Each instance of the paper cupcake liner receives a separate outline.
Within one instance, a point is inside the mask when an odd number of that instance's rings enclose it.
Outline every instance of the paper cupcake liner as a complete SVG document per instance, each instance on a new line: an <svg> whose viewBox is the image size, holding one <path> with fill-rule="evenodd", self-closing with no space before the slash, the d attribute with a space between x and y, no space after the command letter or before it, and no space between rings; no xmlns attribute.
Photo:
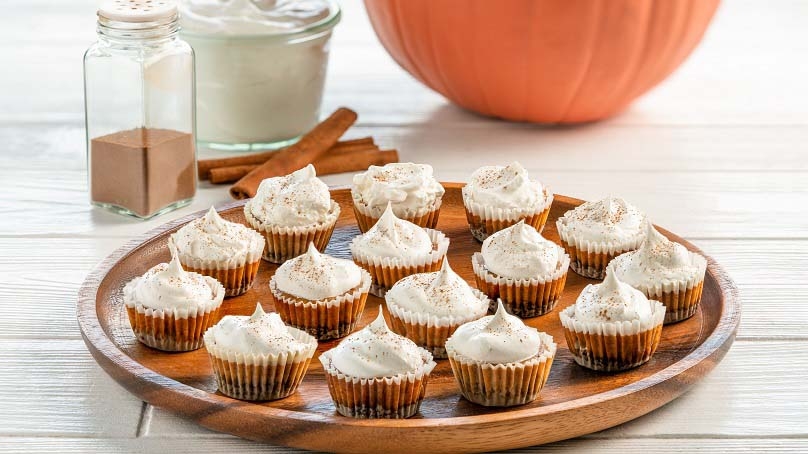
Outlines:
<svg viewBox="0 0 808 454"><path fill-rule="evenodd" d="M441 267L442 261L448 251L449 239L441 231L430 229L424 229L432 241L433 250L423 256L406 259L383 257L376 257L358 250L356 246L358 236L352 242L350 246L352 257L357 264L369 272L372 278L370 293L376 296L383 297L387 290L401 279L412 274L438 271Z"/></svg>
<svg viewBox="0 0 808 454"><path fill-rule="evenodd" d="M662 302L666 309L664 324L674 323L689 318L695 314L701 299L707 264L706 259L700 255L691 252L693 263L698 267L696 273L687 279L677 280L663 280L652 285L633 285L650 299ZM609 266L617 274L618 278L623 279L614 260ZM618 257L616 261L622 260Z"/></svg>
<svg viewBox="0 0 808 454"><path fill-rule="evenodd" d="M203 336L206 330L218 322L221 317L221 299L219 304L212 308L184 317L172 312L148 309L141 305L127 306L127 312L131 327L138 340L149 347L164 351L175 352L180 352L196 350L203 346Z"/></svg>
<svg viewBox="0 0 808 454"><path fill-rule="evenodd" d="M218 264L212 261L194 260L192 259L186 262L182 255L179 260L186 271L194 272L214 278L223 285L226 297L238 296L244 293L251 288L255 280L261 261L259 252L256 261L248 263L237 268L228 268L220 269L216 267Z"/></svg>
<svg viewBox="0 0 808 454"><path fill-rule="evenodd" d="M209 354L219 391L225 395L239 400L264 401L281 399L294 393L304 376L317 347L317 340L306 332L290 327L289 332L298 340L305 342L307 347L299 351L285 352L277 355L241 354L216 346L207 334L204 339L206 348Z"/></svg>
<svg viewBox="0 0 808 454"><path fill-rule="evenodd" d="M571 259L570 266L576 273L587 278L598 279L605 279L605 271L610 261L619 255L638 249L644 239L644 235L639 235L632 240L622 243L602 243L580 240L570 233L559 218L556 225L562 245Z"/></svg>
<svg viewBox="0 0 808 454"><path fill-rule="evenodd" d="M218 322L221 317L221 308L226 289L214 278L206 277L206 281L213 291L213 299L193 307L176 309L152 309L137 301L124 297L124 302L131 327L138 340L149 347L164 351L179 352L196 350L203 345L202 338L207 328Z"/></svg>
<svg viewBox="0 0 808 454"><path fill-rule="evenodd" d="M332 365L329 350L320 355L320 360L323 365L330 394L338 412L345 416L363 419L377 418L396 419L411 417L417 413L423 400L429 376L436 364L429 352L423 351L424 365L415 371L390 377L376 378L362 378L349 376L341 373Z"/></svg>
<svg viewBox="0 0 808 454"><path fill-rule="evenodd" d="M362 276L359 286L346 294L333 298L317 301L303 301L278 289L274 276L270 282L270 288L275 300L275 308L284 322L288 325L305 331L320 340L334 339L346 336L352 332L364 309L372 278L363 268Z"/></svg>
<svg viewBox="0 0 808 454"><path fill-rule="evenodd" d="M657 348L660 340L665 313L665 307L661 302L652 300L652 317L645 321L603 322L581 322L573 319L574 305L568 307L559 314L569 350L573 355L575 362L582 366L593 370L610 372L626 370L643 364L649 360Z"/></svg>
<svg viewBox="0 0 808 454"><path fill-rule="evenodd" d="M435 229L439 217L442 198L438 197L433 204L427 207L416 210L406 210L394 209L394 214L400 219L406 220L423 228ZM358 227L363 234L370 229L377 222L380 217L373 216L370 209L362 204L358 204L354 196L353 208Z"/></svg>
<svg viewBox="0 0 808 454"><path fill-rule="evenodd" d="M523 220L541 233L549 215L554 195L544 188L544 200L536 207L503 209L472 202L466 193L464 185L463 192L463 201L471 233L475 239L481 242L493 233L511 226Z"/></svg>
<svg viewBox="0 0 808 454"><path fill-rule="evenodd" d="M526 404L536 399L548 378L557 347L551 336L544 333L539 333L543 345L549 346L542 353L525 361L502 364L495 364L477 361L460 354L449 347L448 356L453 373L460 386L461 394L468 400L479 405L497 407L507 407Z"/></svg>
<svg viewBox="0 0 808 454"><path fill-rule="evenodd" d="M309 244L313 242L318 251L324 251L331 237L340 213L340 206L332 200L331 209L322 223L306 226L286 227L264 224L252 215L249 201L244 207L245 218L250 226L263 234L266 240L263 256L264 260L279 264L306 252Z"/></svg>
<svg viewBox="0 0 808 454"><path fill-rule="evenodd" d="M486 267L481 253L477 252L472 257L472 264L477 287L491 299L492 305L491 309L495 311L495 302L500 298L508 313L523 318L530 318L546 314L554 308L562 293L566 282L570 260L569 256L559 247L561 261L555 271L550 275L542 278L524 279L514 279L502 277L490 272Z"/></svg>
<svg viewBox="0 0 808 454"><path fill-rule="evenodd" d="M391 321L391 329L395 332L408 338L431 353L435 359L443 359L447 357L445 346L446 341L460 325L484 317L488 311L490 302L485 294L476 289L472 289L479 303L466 314L461 316L440 316L418 313L405 309L388 299L386 302Z"/></svg>

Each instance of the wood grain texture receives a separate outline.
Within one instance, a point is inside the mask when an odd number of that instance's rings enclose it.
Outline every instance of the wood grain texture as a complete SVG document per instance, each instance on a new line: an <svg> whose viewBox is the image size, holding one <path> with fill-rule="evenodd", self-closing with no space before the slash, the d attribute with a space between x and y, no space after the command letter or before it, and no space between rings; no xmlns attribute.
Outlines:
<svg viewBox="0 0 808 454"><path fill-rule="evenodd" d="M804 415L808 408L808 394L802 392L804 378L798 374L792 373L794 368L808 360L808 350L805 342L776 341L756 342L737 340L720 364L691 390L670 403L640 418L617 427L585 436L589 438L614 440L625 438L645 438L656 437L668 439L694 437L709 437L711 433L742 438L754 433L756 437L798 437L806 434ZM143 435L147 437L163 438L209 436L225 436L199 426L192 421L158 408L151 408L148 413L148 428ZM766 357L766 368L760 367L760 357ZM771 424L760 424L761 420L772 420ZM744 311L744 320L749 315Z"/></svg>
<svg viewBox="0 0 808 454"><path fill-rule="evenodd" d="M239 452L246 454L269 453L302 454L310 451L258 444L232 437L213 437L197 436L192 440L185 438L161 439L92 439L70 438L0 438L0 454L25 452L31 454L60 452L65 454L80 453L107 453L114 452L124 454L167 452L178 454L198 454L201 449L210 454ZM804 452L808 449L808 441L797 439L762 439L750 438L728 439L701 438L669 440L665 439L629 439L616 440L584 439L571 440L525 449L506 451L512 454L523 453L572 454L583 452L594 454L679 454L685 452L717 452L729 454L755 453L766 454Z"/></svg>
<svg viewBox="0 0 808 454"><path fill-rule="evenodd" d="M515 409L496 411L473 405L459 398L457 386L445 361L432 372L429 391L418 418L402 421L364 421L336 416L319 365L315 360L296 394L279 401L258 405L235 401L217 394L205 350L171 355L148 349L133 338L120 298L120 288L128 280L166 258L166 236L191 218L185 218L156 230L143 242L117 251L89 276L80 293L79 322L89 348L104 369L132 392L150 402L191 418L205 426L244 437L311 449L336 449L353 452L396 451L405 448L450 451L477 451L515 447L558 440L606 428L648 412L678 396L719 362L734 338L740 315L735 287L717 264L711 260L701 310L690 320L666 327L659 348L650 363L629 372L607 376L584 370L573 363L568 351L560 347L548 384L538 401ZM461 184L443 184L446 188L438 227L452 239L449 257L456 271L471 281L469 256L480 247L470 235L460 195ZM570 273L564 295L553 313L526 321L565 344L555 313L570 304L589 280ZM257 300L267 306L272 299L264 283L275 266L264 264L257 287L241 297L228 300L225 312L240 314L249 313ZM343 210L327 252L348 257L347 242L358 233L351 210ZM544 235L551 239L558 239L553 220L581 201L557 196ZM351 206L349 190L332 190L332 197L343 206ZM240 203L221 213L232 220L244 221ZM361 324L368 323L381 299L370 298ZM510 440L492 436L500 430L523 435ZM337 341L320 343L319 352L332 347Z"/></svg>
<svg viewBox="0 0 808 454"><path fill-rule="evenodd" d="M0 384L0 436L30 436L119 437L134 436L141 413L142 402L127 393L97 367L83 343L78 340L5 340L0 340Z"/></svg>
<svg viewBox="0 0 808 454"><path fill-rule="evenodd" d="M464 180L479 162L519 160L543 180L546 171L555 191L585 198L597 197L604 188L615 188L631 200L662 182L683 191L673 197L659 191L650 200L656 222L692 239L725 266L738 284L745 305L740 338L721 365L692 391L664 408L627 425L644 434L623 439L619 429L577 440L523 450L519 452L806 452L805 408L793 391L802 387L798 372L808 367L803 356L787 353L805 350L808 290L803 276L806 245L808 221L800 221L791 204L804 207L808 200L797 179L806 176L808 139L805 76L808 71L808 29L805 25L808 3L802 0L773 0L761 8L759 0L724 0L702 45L677 73L612 121L575 129L545 129L494 121L462 111L420 85L396 66L375 39L359 0L340 0L345 13L334 37L323 112L345 104L361 114L354 137L371 134L387 146L401 144L402 158L428 161L444 179ZM1 421L0 452L293 452L285 448L261 445L221 435L206 435L157 410L142 428L148 439L104 439L122 431L127 438L136 430L138 402L109 380L75 341L53 341L78 338L73 300L89 262L100 259L126 240L164 222L228 200L225 189L202 188L193 206L149 223L132 222L87 208L86 199L81 66L81 54L94 38L96 0L6 0L0 48L7 64L0 74L0 241L0 342L15 340L10 364L0 363L0 388L36 394L21 366L28 343L44 338L41 370L34 375L46 398L58 403L53 409L15 395L7 404L0 399L0 412L15 419ZM712 205L680 210L699 196L688 184L707 185ZM654 434L666 431L670 422L678 433L699 432L697 438ZM637 173L652 173L661 179L645 178L642 185L630 184ZM786 205L779 203L778 194L796 190ZM348 175L327 178L329 184L346 184ZM746 199L760 185L769 196ZM790 434L785 438L770 438L772 431ZM715 229L691 228L693 224L715 225ZM50 426L61 438L44 436ZM663 171L677 174L671 179L660 178ZM761 349L746 350L748 344L759 344ZM31 439L34 428L44 437ZM788 238L771 244L766 238ZM575 182L588 182L584 192ZM686 422L697 413L698 424Z"/></svg>

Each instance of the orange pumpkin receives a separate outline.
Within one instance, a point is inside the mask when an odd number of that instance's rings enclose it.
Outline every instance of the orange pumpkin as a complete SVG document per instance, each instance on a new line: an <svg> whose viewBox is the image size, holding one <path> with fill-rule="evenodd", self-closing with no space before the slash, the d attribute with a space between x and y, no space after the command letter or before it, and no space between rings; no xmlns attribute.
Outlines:
<svg viewBox="0 0 808 454"><path fill-rule="evenodd" d="M395 61L420 81L462 107L484 114L512 120L545 123L576 123L600 119L619 113L632 101L668 76L691 52L700 40L718 5L719 0L364 0L376 34Z"/></svg>

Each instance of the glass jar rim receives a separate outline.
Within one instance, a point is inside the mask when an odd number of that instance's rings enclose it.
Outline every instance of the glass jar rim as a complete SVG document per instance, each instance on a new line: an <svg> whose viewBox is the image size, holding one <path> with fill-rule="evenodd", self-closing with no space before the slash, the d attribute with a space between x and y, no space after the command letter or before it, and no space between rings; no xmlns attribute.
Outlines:
<svg viewBox="0 0 808 454"><path fill-rule="evenodd" d="M180 31L182 35L195 39L218 40L254 40L287 41L302 38L317 34L324 31L328 31L338 24L341 18L341 10L338 4L333 0L327 0L329 7L329 15L308 25L303 28L288 32L272 33L230 34L223 34L201 33L187 30L181 27Z"/></svg>

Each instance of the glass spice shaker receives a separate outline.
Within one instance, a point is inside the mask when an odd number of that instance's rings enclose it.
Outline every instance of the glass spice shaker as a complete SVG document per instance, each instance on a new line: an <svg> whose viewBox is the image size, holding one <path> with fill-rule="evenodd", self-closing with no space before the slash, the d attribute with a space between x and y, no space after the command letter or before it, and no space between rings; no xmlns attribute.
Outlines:
<svg viewBox="0 0 808 454"><path fill-rule="evenodd" d="M92 204L122 214L147 219L186 205L192 200L196 190L195 99L194 55L191 47L178 36L179 27L176 3L168 0L104 0L98 11L97 40L84 55L84 77L89 191Z"/></svg>

